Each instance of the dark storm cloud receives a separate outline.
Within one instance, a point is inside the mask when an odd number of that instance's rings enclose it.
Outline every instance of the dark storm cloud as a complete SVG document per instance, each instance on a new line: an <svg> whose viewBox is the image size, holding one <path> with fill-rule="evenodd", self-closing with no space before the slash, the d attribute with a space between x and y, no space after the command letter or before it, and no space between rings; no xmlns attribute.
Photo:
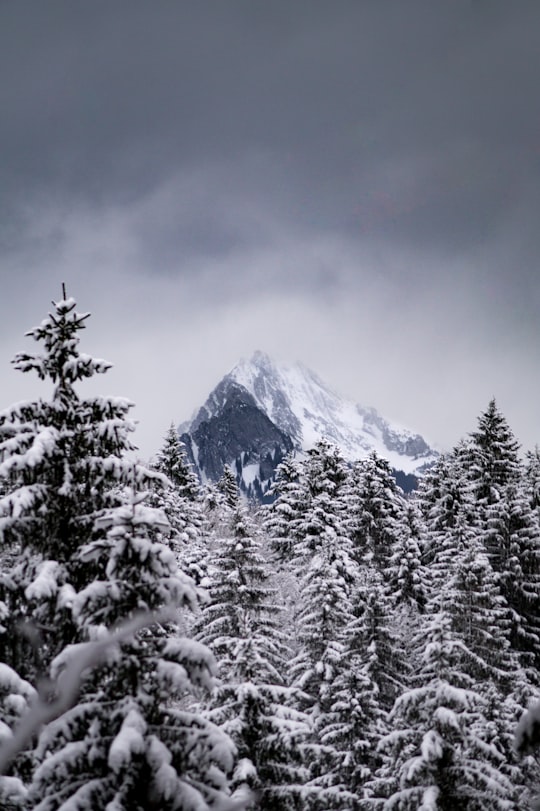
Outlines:
<svg viewBox="0 0 540 811"><path fill-rule="evenodd" d="M538 180L540 129L536 100L537 77L540 73L539 12L534 2L514 4L468 0L451 4L420 2L248 3L98 2L87 4L64 2L2 4L0 56L2 131L0 142L5 213L13 202L43 188L95 200L136 198L167 178L171 172L210 162L239 162L237 183L241 184L245 151L267 155L275 170L256 176L258 197L304 228L340 230L353 236L374 235L397 241L440 243L448 250L487 239L514 208L522 190ZM178 243L219 250L237 239L209 218L178 234ZM229 186L218 191L225 198L235 190Z"/></svg>

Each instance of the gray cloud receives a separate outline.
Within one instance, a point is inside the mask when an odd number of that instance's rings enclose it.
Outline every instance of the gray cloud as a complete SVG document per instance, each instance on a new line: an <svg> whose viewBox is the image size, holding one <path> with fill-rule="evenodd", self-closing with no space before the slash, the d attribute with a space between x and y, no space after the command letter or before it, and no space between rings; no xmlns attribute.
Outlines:
<svg viewBox="0 0 540 811"><path fill-rule="evenodd" d="M536 3L471 0L445 4L422 2L242 2L97 1L88 5L52 0L46 4L5 3L0 6L0 266L3 292L0 308L0 378L7 401L23 391L7 367L25 329L39 321L64 279L84 309L92 310L87 348L116 362L110 385L138 402L143 452L153 450L171 419L183 420L238 357L260 347L288 360L303 359L345 394L381 409L447 445L457 440L494 393L499 396L522 441L530 445L537 441L537 384L538 306L540 126L536 101L540 59L540 11Z"/></svg>

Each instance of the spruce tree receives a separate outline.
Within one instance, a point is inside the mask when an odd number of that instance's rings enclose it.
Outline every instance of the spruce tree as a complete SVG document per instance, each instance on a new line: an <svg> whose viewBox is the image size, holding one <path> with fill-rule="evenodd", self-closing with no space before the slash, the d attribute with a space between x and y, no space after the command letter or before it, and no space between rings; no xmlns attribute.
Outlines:
<svg viewBox="0 0 540 811"><path fill-rule="evenodd" d="M231 468L227 464L224 468L223 473L216 486L218 491L221 495L225 506L228 510L233 511L238 507L241 499L241 495L236 478Z"/></svg>
<svg viewBox="0 0 540 811"><path fill-rule="evenodd" d="M426 540L423 521L416 503L412 502L404 506L396 537L393 543L388 569L386 574L391 585L392 599L395 605L400 607L404 615L408 611L412 617L423 611L429 588L427 571L422 559Z"/></svg>
<svg viewBox="0 0 540 811"><path fill-rule="evenodd" d="M295 691L285 685L284 676L289 653L280 624L280 609L277 604L275 591L271 586L267 563L261 553L261 546L245 508L238 499L236 508L231 511L228 535L218 538L210 563L208 589L210 600L203 610L194 630L195 636L214 652L220 663L220 679L208 705L208 717L229 733L237 748L237 762L233 777L233 789L240 791L244 785L257 792L259 798L257 807L278 811L297 808L304 778L301 760L301 745L307 733L306 719L295 708ZM234 495L230 486L229 495Z"/></svg>
<svg viewBox="0 0 540 811"><path fill-rule="evenodd" d="M540 624L538 618L540 606L540 527L537 513L532 505L525 472L518 456L519 446L507 422L492 400L487 411L480 416L478 430L471 435L469 475L475 493L476 520L493 567L499 578L501 590L512 614L511 642L514 649L520 652L523 662L537 669L540 659ZM534 673L530 669L530 676L534 679Z"/></svg>
<svg viewBox="0 0 540 811"><path fill-rule="evenodd" d="M298 527L303 511L307 508L308 496L302 464L296 459L292 451L277 467L275 481L270 492L274 499L265 509L263 525L265 534L269 539L270 545L278 561L289 565L294 556L294 546L298 536Z"/></svg>
<svg viewBox="0 0 540 811"><path fill-rule="evenodd" d="M165 475L174 486L179 494L192 502L197 502L200 496L200 485L197 477L191 468L187 458L185 446L180 439L176 429L172 423L165 436L163 444L157 454L152 467Z"/></svg>
<svg viewBox="0 0 540 811"><path fill-rule="evenodd" d="M337 449L326 442L319 442L310 453L305 464L306 487L309 494L308 506L299 520L293 562L299 578L298 614L297 619L299 650L291 664L292 683L305 693L304 709L309 709L313 722L313 753L307 790L307 800L311 808L332 808L346 801L346 791L341 778L336 785L337 767L342 758L339 749L322 741L335 702L334 683L345 666L345 631L352 618L352 590L358 575L358 568L352 557L352 545L348 535L345 514L345 485L347 481L346 466Z"/></svg>
<svg viewBox="0 0 540 811"><path fill-rule="evenodd" d="M208 528L204 510L202 495L197 477L190 468L183 444L180 440L176 430L172 424L165 437L163 445L151 467L168 478L168 485L164 487L161 482L154 488L150 503L164 511L169 523L167 534L164 539L175 552L179 566L199 584L205 579L207 568L207 554Z"/></svg>
<svg viewBox="0 0 540 811"><path fill-rule="evenodd" d="M451 619L453 632L468 654L467 671L486 706L483 735L489 729L500 756L504 759L503 772L522 792L531 781L530 776L517 766L511 744L513 730L520 714L531 699L532 689L525 671L516 652L515 637L516 622L523 623L507 599L509 592L506 576L494 568L493 559L486 551L486 521L474 479L470 477L470 446L462 443L453 453L442 459L421 488L421 502L426 515L426 550L432 604L446 595L446 603L438 602L439 610L444 610ZM500 498L490 509L499 510L508 503L507 493L514 486L512 482L499 488ZM515 585L518 589L521 580L517 568L513 575Z"/></svg>
<svg viewBox="0 0 540 811"><path fill-rule="evenodd" d="M144 504L145 494L132 494L128 504L106 512L96 523L101 535L78 550L80 564L93 564L98 576L74 597L73 613L82 638L99 639L121 622L142 612L154 617L154 625L137 633L133 638L107 649L105 661L86 678L77 704L42 732L35 755L39 764L30 787L30 808L34 811L56 811L63 807L79 811L97 807L113 811L140 811L209 808L217 797L226 798L226 773L232 766L233 746L216 726L185 708L188 698L202 688L210 691L215 668L212 653L192 640L182 638L174 620L173 608L196 609L197 595L192 581L178 572L173 552L156 538L167 526L164 514ZM58 675L87 642L67 647L52 663L52 676Z"/></svg>
<svg viewBox="0 0 540 811"><path fill-rule="evenodd" d="M76 313L74 299L62 299L40 325L27 334L43 346L43 354L19 353L14 360L15 368L23 372L36 372L41 380L52 383L52 399L18 403L0 414L0 475L7 493L0 502L0 528L3 542L13 553L12 566L0 576L1 599L6 607L3 632L0 636L0 657L24 677L33 679L65 645L77 639L77 631L70 617L71 596L93 577L91 567L82 566L77 556L78 548L92 537L96 517L119 500L113 486L151 475L122 458L126 451L135 450L128 436L135 426L127 417L131 404L127 399L102 397L80 398L75 385L110 368L110 364L82 353L78 349L79 335L89 315ZM19 630L27 625L27 633L24 637Z"/></svg>
<svg viewBox="0 0 540 811"><path fill-rule="evenodd" d="M403 494L394 479L388 462L373 452L368 458L355 463L348 488L348 508L350 528L354 542L354 555L359 564L373 566L388 574L396 545L401 542L404 530L406 506ZM394 571L394 581L398 571Z"/></svg>
<svg viewBox="0 0 540 811"><path fill-rule="evenodd" d="M64 298L30 335L45 346L42 354L19 354L14 361L18 370L35 371L42 380L53 383L52 400L20 403L0 414L1 456L0 475L4 478L6 493L0 504L2 540L14 554L12 567L0 575L2 621L1 656L4 662L29 680L50 670L52 692L57 678L79 654L97 641L106 639L136 613L196 604L194 584L178 572L172 551L158 540L167 532L165 517L142 506L136 493L123 505L122 489L128 485L137 491L166 478L126 459L123 454L134 448L128 437L134 426L127 416L131 405L125 398L80 398L75 385L110 366L78 351L79 334L88 316L77 313L74 300ZM36 766L25 811L102 808L112 811L202 809L226 796L224 773L232 762L230 743L210 724L184 711L182 703L192 690L210 686L214 666L210 652L192 642L178 637L173 619L137 635L129 642L109 646L103 668L89 672L76 705L42 731L35 753ZM17 628L25 621L30 629L22 639Z"/></svg>
<svg viewBox="0 0 540 811"><path fill-rule="evenodd" d="M387 759L378 774L380 782L374 796L386 797L384 808L415 809L419 808L450 809L518 808L527 791L528 778L518 767L510 745L520 701L532 694L508 639L509 613L488 558L478 537L471 532L461 532L458 512L452 544L443 542L431 561L432 587L426 605L426 621L414 640L421 662L409 689L398 697L390 716L393 728L381 744Z"/></svg>
<svg viewBox="0 0 540 811"><path fill-rule="evenodd" d="M402 643L392 626L392 612L389 598L376 573L372 573L369 581L354 589L352 597L353 609L352 616L343 631L343 655L335 660L335 676L326 683L326 709L317 720L316 727L322 750L322 767L320 776L314 782L325 786L326 792L323 797L331 806L337 800L352 809L362 808L362 801L366 794L366 786L380 764L379 741L387 731L386 716L395 698L405 687L408 669ZM332 789L337 796L332 797Z"/></svg>
<svg viewBox="0 0 540 811"><path fill-rule="evenodd" d="M444 610L431 614L434 605L429 604L430 618L417 643L423 645L422 662L415 687L404 692L396 701L390 717L392 730L380 743L385 761L371 786L372 798L366 801L365 808L399 809L405 811L453 811L457 809L506 811L517 808L517 791L503 772L504 758L491 739L488 702L476 691L474 681L467 672L468 651L452 630L452 620Z"/></svg>
<svg viewBox="0 0 540 811"><path fill-rule="evenodd" d="M491 505L500 499L502 489L511 482L520 478L519 445L507 421L498 408L495 399L491 399L487 409L478 417L478 427L471 435L470 456L471 454L470 473L471 477L474 482L477 501L484 505Z"/></svg>

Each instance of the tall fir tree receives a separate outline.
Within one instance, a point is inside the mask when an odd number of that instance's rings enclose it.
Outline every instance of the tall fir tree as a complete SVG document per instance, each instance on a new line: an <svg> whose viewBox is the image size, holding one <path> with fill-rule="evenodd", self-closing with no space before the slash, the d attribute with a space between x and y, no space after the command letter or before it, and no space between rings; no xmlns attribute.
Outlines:
<svg viewBox="0 0 540 811"><path fill-rule="evenodd" d="M506 420L492 399L486 412L480 415L477 430L471 434L469 473L475 495L476 521L482 534L484 545L500 581L501 591L512 613L511 643L514 649L520 652L523 661L536 669L540 663L540 624L538 617L540 606L540 527L537 513L531 503L525 470L518 456L519 446ZM529 675L535 677L532 668Z"/></svg>
<svg viewBox="0 0 540 811"><path fill-rule="evenodd" d="M56 721L49 724L40 736L36 752L38 765L31 784L29 808L33 811L56 811L67 808L79 811L97 807L111 811L170 811L177 809L206 809L227 796L226 772L232 767L233 745L219 729L185 707L189 698L202 689L211 690L215 666L210 651L190 639L182 638L172 610L182 608L196 609L198 598L192 581L178 572L173 552L155 538L167 527L164 513L144 505L145 494L132 494L128 504L106 512L96 523L103 534L78 550L80 564L93 564L98 576L74 597L73 613L82 637L91 641L67 647L53 662L52 675L60 673L92 640L101 639L121 622L143 612L154 618L154 625L107 649L104 659L83 684L78 702Z"/></svg>
<svg viewBox="0 0 540 811"><path fill-rule="evenodd" d="M186 455L185 448L176 430L172 424L165 437L164 442L151 467L168 478L168 485L164 488L161 482L153 490L150 503L164 511L169 523L167 535L164 539L175 552L179 566L199 584L205 579L207 571L208 524L205 514L202 494L198 479L191 469Z"/></svg>
<svg viewBox="0 0 540 811"><path fill-rule="evenodd" d="M475 683L467 672L467 651L452 629L452 621L446 612L430 613L435 606L428 604L428 620L417 642L422 648L421 666L417 675L417 686L404 692L397 700L390 716L392 731L380 742L385 761L372 784L372 797L365 801L364 808L406 811L483 811L488 808L494 811L517 811L517 791L502 769L504 759L490 738L487 701L475 690Z"/></svg>
<svg viewBox="0 0 540 811"><path fill-rule="evenodd" d="M302 515L307 506L309 500L302 463L295 458L294 452L290 452L278 466L276 472L276 478L270 492L274 500L265 508L263 525L265 533L269 539L270 545L278 561L289 565L294 556L294 549L295 543L298 538L298 526Z"/></svg>
<svg viewBox="0 0 540 811"><path fill-rule="evenodd" d="M350 529L354 543L355 556L360 565L374 566L388 575L396 545L402 541L405 523L406 504L403 495L392 474L389 463L374 451L367 458L356 463L353 467L348 488L348 506Z"/></svg>
<svg viewBox="0 0 540 811"><path fill-rule="evenodd" d="M239 499L231 513L228 534L218 539L211 560L208 588L210 600L203 610L195 629L195 637L207 645L220 660L220 680L208 705L208 716L230 734L237 748L237 763L233 777L233 788L238 792L246 786L258 794L256 806L271 811L286 811L298 808L304 779L300 748L307 733L306 719L295 708L295 691L285 685L283 676L290 653L285 643L275 591L271 586L267 564L261 552L261 546L245 508Z"/></svg>
<svg viewBox="0 0 540 811"><path fill-rule="evenodd" d="M134 449L128 438L134 426L127 416L131 403L122 398L80 398L74 386L110 366L78 351L79 333L89 315L76 313L75 300L63 298L30 336L45 346L42 354L18 354L14 365L23 372L36 371L40 379L53 383L52 400L20 403L0 414L1 466L6 492L0 504L2 540L17 554L10 570L1 573L2 624L0 640L2 661L30 680L50 669L53 681L80 652L111 633L137 611L195 604L194 584L178 573L172 552L156 539L165 529L166 520L140 505L138 495L122 506L120 487L130 485L135 491L165 478L124 458L125 452ZM112 811L159 808L201 809L226 798L225 773L231 762L231 746L217 729L175 707L169 700L211 683L214 662L208 650L177 637L173 623L138 634L128 643L109 646L103 669L89 674L76 705L42 731L35 754L36 766L25 811L102 808ZM32 631L22 638L17 629L25 621Z"/></svg>
<svg viewBox="0 0 540 811"><path fill-rule="evenodd" d="M52 399L18 403L0 414L0 474L7 492L0 502L0 528L3 542L14 554L12 567L0 575L0 596L5 607L4 631L0 636L0 657L24 677L33 679L67 643L77 640L77 631L70 618L71 596L93 577L91 567L82 566L77 556L77 549L92 537L96 516L119 501L113 486L152 475L122 458L126 451L135 450L128 436L135 426L127 417L131 404L127 399L101 397L81 398L75 390L76 384L108 370L111 364L79 352L79 334L89 314L77 314L74 299L64 299L55 304L54 312L27 334L44 347L43 354L20 353L14 360L15 368L23 372L36 372L41 380L52 383ZM25 624L30 626L26 637L19 632Z"/></svg>
<svg viewBox="0 0 540 811"><path fill-rule="evenodd" d="M519 445L507 421L497 406L495 399L491 399L487 409L479 416L477 429L471 433L470 458L469 474L475 485L475 493L477 502L483 505L491 505L500 499L503 487L520 478Z"/></svg>
<svg viewBox="0 0 540 811"><path fill-rule="evenodd" d="M352 619L352 590L358 575L358 568L352 557L352 545L347 531L345 489L347 470L339 451L327 442L321 440L310 453L304 467L309 503L298 524L293 563L299 576L298 627L299 650L291 664L292 683L305 693L306 705L313 720L313 761L311 765L306 798L310 808L332 808L346 801L346 790L341 779L336 785L337 764L342 760L338 748L322 741L335 698L334 683L345 664L345 630Z"/></svg>

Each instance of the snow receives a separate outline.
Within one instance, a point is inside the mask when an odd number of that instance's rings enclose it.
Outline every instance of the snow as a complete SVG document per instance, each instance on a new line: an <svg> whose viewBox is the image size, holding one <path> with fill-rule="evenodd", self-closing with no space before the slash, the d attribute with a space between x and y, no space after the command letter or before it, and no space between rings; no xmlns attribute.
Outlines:
<svg viewBox="0 0 540 811"><path fill-rule="evenodd" d="M157 769L162 764L169 764L172 758L171 752L169 750L155 735L151 735L149 741L146 754L147 761L152 768Z"/></svg>
<svg viewBox="0 0 540 811"><path fill-rule="evenodd" d="M175 662L167 661L162 659L158 661L156 675L166 685L172 687L174 693L179 694L184 691L189 689L190 683L190 677L183 666Z"/></svg>
<svg viewBox="0 0 540 811"><path fill-rule="evenodd" d="M233 780L237 783L241 782L245 783L252 779L256 779L257 773L255 766L249 758L241 758L238 762L234 771Z"/></svg>
<svg viewBox="0 0 540 811"><path fill-rule="evenodd" d="M108 765L114 772L118 772L128 765L133 755L142 753L145 749L144 735L146 731L147 725L145 721L136 709L132 708L128 713L122 724L120 731L114 739L110 747L108 757Z"/></svg>
<svg viewBox="0 0 540 811"><path fill-rule="evenodd" d="M438 799L440 795L440 791L438 787L434 786L429 786L424 792L422 799L422 803L418 811L439 811Z"/></svg>
<svg viewBox="0 0 540 811"><path fill-rule="evenodd" d="M19 694L31 698L35 696L35 690L28 682L23 679L10 667L7 664L0 662L0 691L9 694Z"/></svg>
<svg viewBox="0 0 540 811"><path fill-rule="evenodd" d="M421 754L424 759L429 762L438 760L442 757L443 751L442 741L440 735L434 730L429 730L424 736L421 743Z"/></svg>
<svg viewBox="0 0 540 811"><path fill-rule="evenodd" d="M537 750L540 743L540 701L529 708L523 715L519 721L516 730L514 742L514 747L516 751L522 754Z"/></svg>
<svg viewBox="0 0 540 811"><path fill-rule="evenodd" d="M255 480L260 474L260 467L259 463L256 463L247 465L243 468L242 475L244 482L247 486L252 485Z"/></svg>
<svg viewBox="0 0 540 811"><path fill-rule="evenodd" d="M57 561L51 560L45 560L40 564L37 575L25 590L25 595L28 600L42 601L52 597L58 590L58 585L57 578L61 567Z"/></svg>
<svg viewBox="0 0 540 811"><path fill-rule="evenodd" d="M0 776L0 800L1 800L7 803L17 803L17 805L13 805L14 808L18 807L18 803L27 797L27 790L23 783L19 778L11 776Z"/></svg>
<svg viewBox="0 0 540 811"><path fill-rule="evenodd" d="M436 451L417 458L388 446L383 433L395 444L403 445L416 439L418 435L396 424L383 420L374 408L365 408L343 398L322 382L316 374L300 363L278 366L266 355L259 351L249 360L242 360L233 369L226 378L243 386L253 397L259 406L280 429L291 436L298 450L307 451L322 439L326 439L339 447L348 462L363 458L373 451L389 461L390 465L407 473L414 473L424 464L434 461L437 456ZM210 417L219 407L211 394L204 407Z"/></svg>

